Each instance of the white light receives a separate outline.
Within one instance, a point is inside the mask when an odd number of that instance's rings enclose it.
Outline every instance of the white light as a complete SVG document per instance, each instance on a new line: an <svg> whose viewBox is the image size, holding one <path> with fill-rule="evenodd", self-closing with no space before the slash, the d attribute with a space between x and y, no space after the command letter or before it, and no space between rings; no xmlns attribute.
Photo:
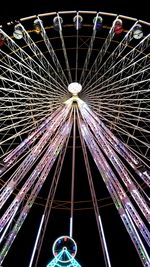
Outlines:
<svg viewBox="0 0 150 267"><path fill-rule="evenodd" d="M70 237L72 237L73 225L73 221L71 216L70 221Z"/></svg>
<svg viewBox="0 0 150 267"><path fill-rule="evenodd" d="M15 31L13 33L14 38L20 40L18 39L22 39L23 35L22 31L18 29L15 29Z"/></svg>
<svg viewBox="0 0 150 267"><path fill-rule="evenodd" d="M77 95L82 89L82 88L81 84L77 83L78 82L74 82L70 84L69 83L68 90L68 91L74 95Z"/></svg>
<svg viewBox="0 0 150 267"><path fill-rule="evenodd" d="M43 213L42 217L39 228L36 239L34 246L34 247L31 258L29 265L29 267L31 267L33 263L34 258L37 247L37 246L39 239L39 238L41 231L44 219L44 215Z"/></svg>
<svg viewBox="0 0 150 267"><path fill-rule="evenodd" d="M104 245L105 252L106 254L107 263L108 267L111 267L111 265L108 252L107 246L104 233L103 227L100 215L98 217L100 225L102 237Z"/></svg>

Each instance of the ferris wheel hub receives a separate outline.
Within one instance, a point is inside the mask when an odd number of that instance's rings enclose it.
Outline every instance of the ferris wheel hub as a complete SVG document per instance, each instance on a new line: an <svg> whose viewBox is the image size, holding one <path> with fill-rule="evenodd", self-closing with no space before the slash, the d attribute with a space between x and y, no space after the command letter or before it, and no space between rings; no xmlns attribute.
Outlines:
<svg viewBox="0 0 150 267"><path fill-rule="evenodd" d="M77 82L73 82L68 85L68 90L71 94L72 93L73 96L78 95L79 92L81 92L82 88L81 84Z"/></svg>

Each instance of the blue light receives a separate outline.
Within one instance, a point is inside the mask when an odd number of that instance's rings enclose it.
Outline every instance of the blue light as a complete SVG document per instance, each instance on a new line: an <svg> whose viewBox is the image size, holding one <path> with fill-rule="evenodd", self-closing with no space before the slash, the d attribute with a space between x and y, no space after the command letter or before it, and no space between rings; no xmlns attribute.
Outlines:
<svg viewBox="0 0 150 267"><path fill-rule="evenodd" d="M94 30L98 31L102 29L103 25L103 18L99 16L96 16L93 20L94 26Z"/></svg>
<svg viewBox="0 0 150 267"><path fill-rule="evenodd" d="M45 267L81 267L81 265L73 258L72 257L72 256L68 251L67 249L62 249L57 256L53 258L53 260L49 262L49 264ZM64 258L65 255L66 259L67 262L62 262L60 261L63 257Z"/></svg>

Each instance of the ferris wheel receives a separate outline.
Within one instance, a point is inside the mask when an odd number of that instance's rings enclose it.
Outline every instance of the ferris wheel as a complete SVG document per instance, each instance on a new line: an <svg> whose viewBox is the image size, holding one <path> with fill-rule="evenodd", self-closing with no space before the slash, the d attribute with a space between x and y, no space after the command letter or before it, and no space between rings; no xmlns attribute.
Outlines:
<svg viewBox="0 0 150 267"><path fill-rule="evenodd" d="M17 239L21 240L21 233L25 232L28 237L27 247L30 247L30 255L24 266L33 267L49 267L56 266L77 267L84 266L80 253L80 242L84 244L87 259L90 250L89 246L95 246L96 239L100 247L94 249L100 250L103 262L101 266L112 267L111 253L101 210L103 205L107 218L107 206L115 207L117 215L133 246L139 258L140 266L150 267L150 259L148 253L150 242L149 224L150 220L149 198L150 174L150 56L149 50L150 44L150 23L126 16L103 12L87 11L62 11L36 15L9 22L0 28L0 67L1 71L0 102L0 206L1 210L0 229L0 265L4 267L14 266L19 267L21 263L12 263L11 256L19 247ZM85 210L92 210L90 220L94 220L96 230L89 229L85 240L82 240L82 234L80 222L76 228L78 217L77 210L84 214ZM43 262L40 258L46 245L45 238L51 239L51 250ZM85 230L88 224L86 217L83 215L82 219ZM89 231L94 236L88 241ZM94 267L101 263L97 261ZM102 195L105 190L107 195ZM92 261L95 255L91 255ZM27 250L24 245L23 251Z"/></svg>

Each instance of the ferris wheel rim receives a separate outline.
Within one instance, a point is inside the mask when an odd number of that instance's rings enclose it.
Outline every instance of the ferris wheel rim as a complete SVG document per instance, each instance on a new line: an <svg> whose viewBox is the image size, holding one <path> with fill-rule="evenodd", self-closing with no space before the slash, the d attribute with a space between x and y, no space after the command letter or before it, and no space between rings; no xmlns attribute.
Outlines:
<svg viewBox="0 0 150 267"><path fill-rule="evenodd" d="M141 25L146 29L150 26L148 22L125 16L106 12L86 11L62 11L41 14L22 18L18 21L6 23L10 30L16 24L15 35L10 36L1 28L0 32L5 38L10 53L2 49L2 82L1 93L3 93L1 110L2 114L1 143L0 142L2 155L0 165L2 170L1 177L15 167L20 170L26 156L33 163L37 163L40 157L42 158L42 150L46 154L49 160L53 162L48 153L48 149L52 149L52 144L48 143L47 131L53 139L53 146L58 145L53 152L54 161L65 143L64 133L71 134L71 127L77 122L82 150L86 165L92 198L92 203L95 203L94 210L97 215L97 223L106 265L111 266L109 259L101 217L98 212L102 206L98 207L98 200L95 195L86 149L86 146L92 155L108 191L112 193L110 197L117 206L124 224L130 223L134 232L139 225L133 222L134 214L128 193L132 197L147 220L147 193L145 189L148 185L148 154L150 150L148 138L150 131L148 124L150 121L148 115L150 110L148 106L149 102L149 63L150 55L147 51L148 42L150 38L150 34L133 35L133 30ZM123 169L127 177L120 175L120 182L126 187L126 191L121 188L119 196L115 174L112 170L112 184L108 177L110 171L105 160L109 154L109 164L117 171ZM107 36L97 38L96 20L100 16L110 17L112 23L104 26L103 31L107 30ZM71 66L70 54L67 36L62 32L74 28L75 34L71 36L72 41L77 40L73 49L75 53L74 67ZM17 179L17 171L4 186L5 202L13 189L21 181ZM72 167L72 184L71 199L69 203L71 212L70 225L70 236L72 236L73 220L73 211L77 211L74 205L74 167ZM80 33L81 25L84 21L81 16L90 16L96 18L87 23L86 29L91 30L90 39L85 33L85 40ZM28 187L31 182L31 177L27 186L20 190L20 195L15 198L14 214L10 220L9 225L19 206L18 199L22 202L25 189L26 197L30 199L28 192ZM68 91L68 86L73 82L78 82L84 89L80 92ZM73 151L72 160L72 165L75 165L75 148L76 128L73 126L72 143L71 147ZM36 28L36 33L41 35L43 39L39 40L32 27L26 28L29 21L36 21L42 29ZM58 18L52 22L57 22L57 29L52 25L43 27L42 20L50 18ZM65 18L59 19L65 15L78 16L69 24L63 25ZM80 62L79 53L85 45L85 59ZM29 210L30 202L28 202L28 208L24 206L22 219L26 216ZM127 30L122 28L122 23L125 19L130 25ZM117 202L120 196L121 201L126 194L125 202L121 202L122 209ZM53 39L46 34L55 30ZM137 182L130 168L139 176ZM47 51L41 50L41 41L46 47ZM116 21L121 25L114 31ZM4 213L3 219L7 220L9 215ZM140 231L147 242L143 228ZM57 47L57 41L61 42L61 48ZM55 129L59 129L61 135L55 133ZM22 180L26 174L22 168ZM54 181L55 186L58 173L58 169ZM43 207L49 207L46 200ZM117 160L121 165L117 170ZM45 138L42 145L41 136ZM37 154L36 144L40 155ZM13 158L20 151L17 158ZM37 186L34 191L39 192ZM51 130L50 123L54 124ZM100 160L104 165L99 165ZM11 127L7 126L11 121ZM7 194L5 188L9 189ZM3 220L4 225L8 223ZM94 60L90 61L93 55ZM127 161L126 166L123 160ZM98 27L102 26L102 21ZM98 50L98 45L102 48Z"/></svg>

